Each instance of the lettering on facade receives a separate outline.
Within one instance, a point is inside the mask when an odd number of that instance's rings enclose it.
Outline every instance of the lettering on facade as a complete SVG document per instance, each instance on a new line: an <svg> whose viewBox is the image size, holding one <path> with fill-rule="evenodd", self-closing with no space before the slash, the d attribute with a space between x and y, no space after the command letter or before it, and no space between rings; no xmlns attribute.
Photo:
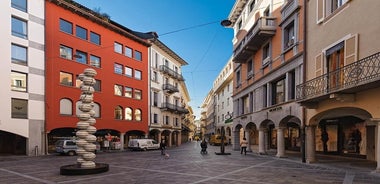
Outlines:
<svg viewBox="0 0 380 184"><path fill-rule="evenodd" d="M282 110L282 107L276 107L268 110L270 111L268 112L272 112Z"/></svg>

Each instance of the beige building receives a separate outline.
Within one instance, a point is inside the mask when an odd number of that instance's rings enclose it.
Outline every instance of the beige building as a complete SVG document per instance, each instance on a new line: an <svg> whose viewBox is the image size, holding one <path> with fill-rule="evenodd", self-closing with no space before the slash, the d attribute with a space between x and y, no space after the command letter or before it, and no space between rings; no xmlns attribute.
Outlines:
<svg viewBox="0 0 380 184"><path fill-rule="evenodd" d="M166 140L168 146L177 146L181 144L182 138L182 126L186 124L184 120L186 115L190 113L188 103L190 99L180 68L188 63L185 61L158 39L151 40L152 45L149 50L150 60L150 110L149 137L153 138L158 141Z"/></svg>
<svg viewBox="0 0 380 184"><path fill-rule="evenodd" d="M380 170L380 82L380 52L380 36L379 32L380 28L380 1L356 0L316 0L307 2L307 12L306 47L307 53L305 65L305 82L297 86L297 101L305 107L306 139L306 156L307 162L316 162L316 153L335 154L343 156L353 156L369 160L377 161L377 170Z"/></svg>
<svg viewBox="0 0 380 184"><path fill-rule="evenodd" d="M277 157L285 157L287 150L296 151L301 151L302 108L295 100L295 86L302 82L303 48L304 39L303 34L303 0L297 0L287 1L279 0L237 0L230 13L228 19L231 23L230 27L234 29L233 48L234 75L233 88L233 110L234 114L233 121L233 149L238 150L240 146L239 142L245 137L248 142L247 150L261 154L266 154L270 150L275 150Z"/></svg>
<svg viewBox="0 0 380 184"><path fill-rule="evenodd" d="M222 69L219 74L214 81L213 86L214 105L215 109L214 111L215 117L215 133L220 135L224 134L222 132L223 130L226 137L225 142L232 143L232 126L233 124L231 119L233 114L233 105L232 101L233 87L233 65L232 58L230 58Z"/></svg>

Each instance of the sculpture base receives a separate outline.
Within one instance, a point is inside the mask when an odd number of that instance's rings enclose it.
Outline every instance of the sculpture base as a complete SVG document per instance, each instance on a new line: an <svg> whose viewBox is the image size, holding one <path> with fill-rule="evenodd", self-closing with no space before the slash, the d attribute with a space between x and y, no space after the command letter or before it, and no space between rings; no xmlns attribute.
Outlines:
<svg viewBox="0 0 380 184"><path fill-rule="evenodd" d="M93 168L81 168L80 165L76 164L61 166L60 169L60 174L63 175L83 175L96 174L106 172L109 170L109 165L104 163L96 163L95 167Z"/></svg>
<svg viewBox="0 0 380 184"><path fill-rule="evenodd" d="M225 153L219 152L215 152L216 155L231 155L231 153Z"/></svg>

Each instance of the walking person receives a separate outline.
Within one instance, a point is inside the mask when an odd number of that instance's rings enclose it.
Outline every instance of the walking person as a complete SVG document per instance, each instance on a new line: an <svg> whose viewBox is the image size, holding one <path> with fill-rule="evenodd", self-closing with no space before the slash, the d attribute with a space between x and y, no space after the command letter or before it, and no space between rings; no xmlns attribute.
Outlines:
<svg viewBox="0 0 380 184"><path fill-rule="evenodd" d="M161 155L165 155L166 144L164 138L162 141L161 139L160 147L161 151Z"/></svg>
<svg viewBox="0 0 380 184"><path fill-rule="evenodd" d="M243 154L243 150L245 155L246 155L247 149L246 151L248 143L246 139L247 138L243 138L243 139L240 144L241 150L241 154Z"/></svg>

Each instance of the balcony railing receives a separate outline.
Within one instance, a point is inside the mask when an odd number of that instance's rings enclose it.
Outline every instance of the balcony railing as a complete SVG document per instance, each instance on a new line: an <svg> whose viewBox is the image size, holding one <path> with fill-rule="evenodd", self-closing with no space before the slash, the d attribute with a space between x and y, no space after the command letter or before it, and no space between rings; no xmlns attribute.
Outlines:
<svg viewBox="0 0 380 184"><path fill-rule="evenodd" d="M165 111L169 111L177 114L186 114L190 112L186 109L186 108L178 106L179 105L175 105L170 103L164 102L163 104L162 102L161 110Z"/></svg>
<svg viewBox="0 0 380 184"><path fill-rule="evenodd" d="M184 79L182 75L175 71L171 69L167 66L163 65L160 65L159 68L160 71L167 74L172 77L177 79L181 81L184 81Z"/></svg>
<svg viewBox="0 0 380 184"><path fill-rule="evenodd" d="M235 48L233 53L234 58L234 62L239 63L245 62L248 58L252 56L266 41L275 34L276 30L276 24L275 22L276 18L272 17L260 17L254 24L250 30L249 30L245 36L238 44Z"/></svg>
<svg viewBox="0 0 380 184"><path fill-rule="evenodd" d="M167 91L168 93L172 93L179 92L179 89L175 86L171 84L163 84L163 90Z"/></svg>
<svg viewBox="0 0 380 184"><path fill-rule="evenodd" d="M380 52L377 53L345 66L337 70L328 73L308 81L304 83L297 86L297 92L296 99L301 102L310 101L315 101L319 98L330 94L339 92L344 93L353 93L364 90L370 88L379 87L380 85L378 82L380 79Z"/></svg>

